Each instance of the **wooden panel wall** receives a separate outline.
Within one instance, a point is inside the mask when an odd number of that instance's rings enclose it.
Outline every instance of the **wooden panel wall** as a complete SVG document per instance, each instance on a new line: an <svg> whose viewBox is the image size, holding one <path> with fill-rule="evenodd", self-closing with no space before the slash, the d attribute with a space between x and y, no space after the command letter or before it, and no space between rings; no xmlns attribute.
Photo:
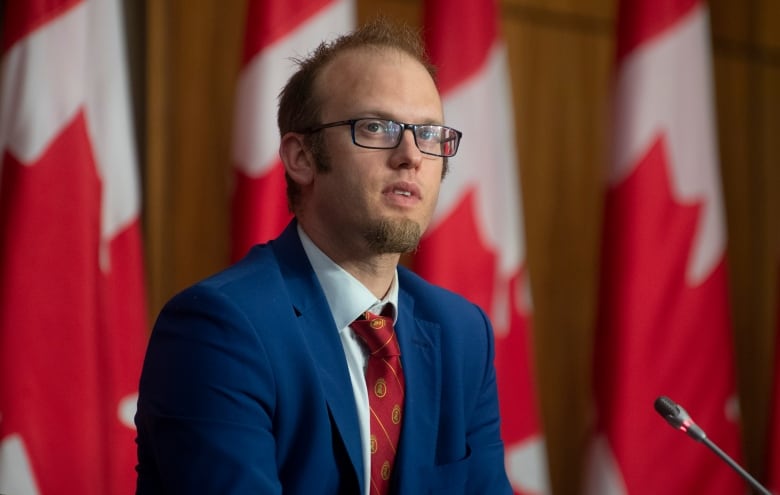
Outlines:
<svg viewBox="0 0 780 495"><path fill-rule="evenodd" d="M147 79L145 172L145 221L150 302L153 317L166 299L185 286L225 266L228 258L229 226L229 188L230 144L234 91L238 70L243 29L245 2L222 2L215 0L149 0L146 5L148 30L146 68Z"/></svg>
<svg viewBox="0 0 780 495"><path fill-rule="evenodd" d="M780 206L775 198L780 186L780 147L776 137L780 129L780 5L775 0L753 0L746 2L714 0L711 7L714 38L718 123L723 181L729 230L731 293L738 372L738 383L741 394L747 466L759 476L764 471L765 443L775 335L777 313L780 249Z"/></svg>
<svg viewBox="0 0 780 495"><path fill-rule="evenodd" d="M502 0L502 30L507 42L513 86L527 233L528 260L535 306L535 348L555 494L578 494L591 419L590 383L602 203L601 174L605 162L606 112L613 59L615 0ZM228 214L231 117L246 1L190 0L146 0L146 24L145 55L137 62L146 74L142 110L146 240L151 318L176 290L226 265L228 257ZM758 476L763 468L770 373L772 367L780 273L780 88L780 3L775 0L711 0L719 138L729 230L732 299L747 465ZM358 16L362 20L379 13L420 25L422 0L358 0Z"/></svg>

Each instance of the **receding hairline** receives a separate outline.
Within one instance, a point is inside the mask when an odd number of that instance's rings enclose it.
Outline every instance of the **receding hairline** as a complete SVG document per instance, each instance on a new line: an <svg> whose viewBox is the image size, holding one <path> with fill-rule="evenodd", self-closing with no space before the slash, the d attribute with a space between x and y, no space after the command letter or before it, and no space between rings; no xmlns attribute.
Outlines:
<svg viewBox="0 0 780 495"><path fill-rule="evenodd" d="M435 86L436 84L435 75L424 62L420 60L413 54L405 50L395 46L380 44L368 44L360 46L352 46L345 48L337 53L327 60L316 74L314 80L316 87L322 79L324 74L331 70L334 65L347 58L354 55L370 57L377 54L388 53L388 58L397 56L399 60L406 60L415 63L422 69L428 73Z"/></svg>
<svg viewBox="0 0 780 495"><path fill-rule="evenodd" d="M395 51L399 58L405 53L410 59L418 62L427 72L436 87L436 69L426 54L420 30L403 23L395 23L381 16L351 32L321 43L305 56L291 58L292 62L298 66L298 70L293 74L279 94L277 119L280 135L290 132L299 132L317 123L317 119L322 106L329 95L320 88L324 73L330 72L331 66L346 57L357 53L372 54Z"/></svg>
<svg viewBox="0 0 780 495"><path fill-rule="evenodd" d="M417 65L420 69L428 74L434 87L437 87L435 78L424 62L418 59L415 55L395 46L380 44L366 44L366 45L350 47L344 49L337 53L324 64L316 74L313 80L312 89L313 102L318 114L320 113L325 102L330 95L328 93L329 88L325 88L323 85L333 69L338 63L356 55L370 58L374 55L386 53L388 58L395 57L405 62L410 62Z"/></svg>

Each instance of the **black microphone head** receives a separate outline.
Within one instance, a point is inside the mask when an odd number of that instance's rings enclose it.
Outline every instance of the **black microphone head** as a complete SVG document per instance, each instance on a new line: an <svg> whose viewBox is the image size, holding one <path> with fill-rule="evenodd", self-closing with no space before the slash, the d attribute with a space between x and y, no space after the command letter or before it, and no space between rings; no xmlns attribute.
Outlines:
<svg viewBox="0 0 780 495"><path fill-rule="evenodd" d="M671 426L684 432L691 437L698 441L702 441L707 435L693 421L685 409L666 396L660 396L655 400L654 405L656 410Z"/></svg>
<svg viewBox="0 0 780 495"><path fill-rule="evenodd" d="M654 403L654 408L658 413L666 418L679 416L680 411L679 407L676 403L666 396L659 396Z"/></svg>
<svg viewBox="0 0 780 495"><path fill-rule="evenodd" d="M682 431L698 442L702 442L714 452L748 482L756 490L765 495L773 495L768 490L759 483L749 474L711 441L707 439L707 436L701 428L695 424L685 409L666 396L659 396L654 403L654 407L659 414L673 427Z"/></svg>

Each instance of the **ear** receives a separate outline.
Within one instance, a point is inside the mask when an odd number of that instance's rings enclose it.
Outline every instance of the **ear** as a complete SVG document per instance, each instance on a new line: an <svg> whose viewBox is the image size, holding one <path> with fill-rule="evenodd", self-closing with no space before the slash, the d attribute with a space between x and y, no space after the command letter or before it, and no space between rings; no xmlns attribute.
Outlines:
<svg viewBox="0 0 780 495"><path fill-rule="evenodd" d="M310 151L305 145L304 140L305 136L299 133L291 132L287 132L281 139L279 150L279 155L284 165L286 171L293 181L301 185L306 185L312 182L316 173L316 168L313 156Z"/></svg>

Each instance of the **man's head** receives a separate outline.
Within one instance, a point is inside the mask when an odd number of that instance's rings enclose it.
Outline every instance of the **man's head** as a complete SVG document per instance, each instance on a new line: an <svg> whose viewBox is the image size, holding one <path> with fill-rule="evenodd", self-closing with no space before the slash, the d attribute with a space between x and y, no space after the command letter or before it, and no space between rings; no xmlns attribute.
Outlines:
<svg viewBox="0 0 780 495"><path fill-rule="evenodd" d="M342 231L346 245L350 235L359 234L365 247L374 252L402 252L413 249L430 220L445 170L445 158L435 155L442 150L455 150L460 136L458 132L441 126L443 119L441 101L433 79L433 69L425 58L419 36L411 29L379 20L330 43L321 44L310 57L299 62L299 69L281 92L278 121L282 139L280 154L285 164L290 207L309 234L318 229L332 237ZM440 149L430 144L441 135L448 137ZM394 137L374 142L378 135Z"/></svg>
<svg viewBox="0 0 780 495"><path fill-rule="evenodd" d="M322 42L307 58L295 60L299 69L289 80L279 95L278 126L282 136L288 132L311 128L319 122L322 99L329 95L318 95L315 90L316 80L326 66L342 53L352 50L389 48L405 53L423 65L433 78L435 74L435 69L428 60L424 50L424 46L418 33L405 25L391 23L384 19L380 18L365 25L353 32L339 37L331 42Z"/></svg>

